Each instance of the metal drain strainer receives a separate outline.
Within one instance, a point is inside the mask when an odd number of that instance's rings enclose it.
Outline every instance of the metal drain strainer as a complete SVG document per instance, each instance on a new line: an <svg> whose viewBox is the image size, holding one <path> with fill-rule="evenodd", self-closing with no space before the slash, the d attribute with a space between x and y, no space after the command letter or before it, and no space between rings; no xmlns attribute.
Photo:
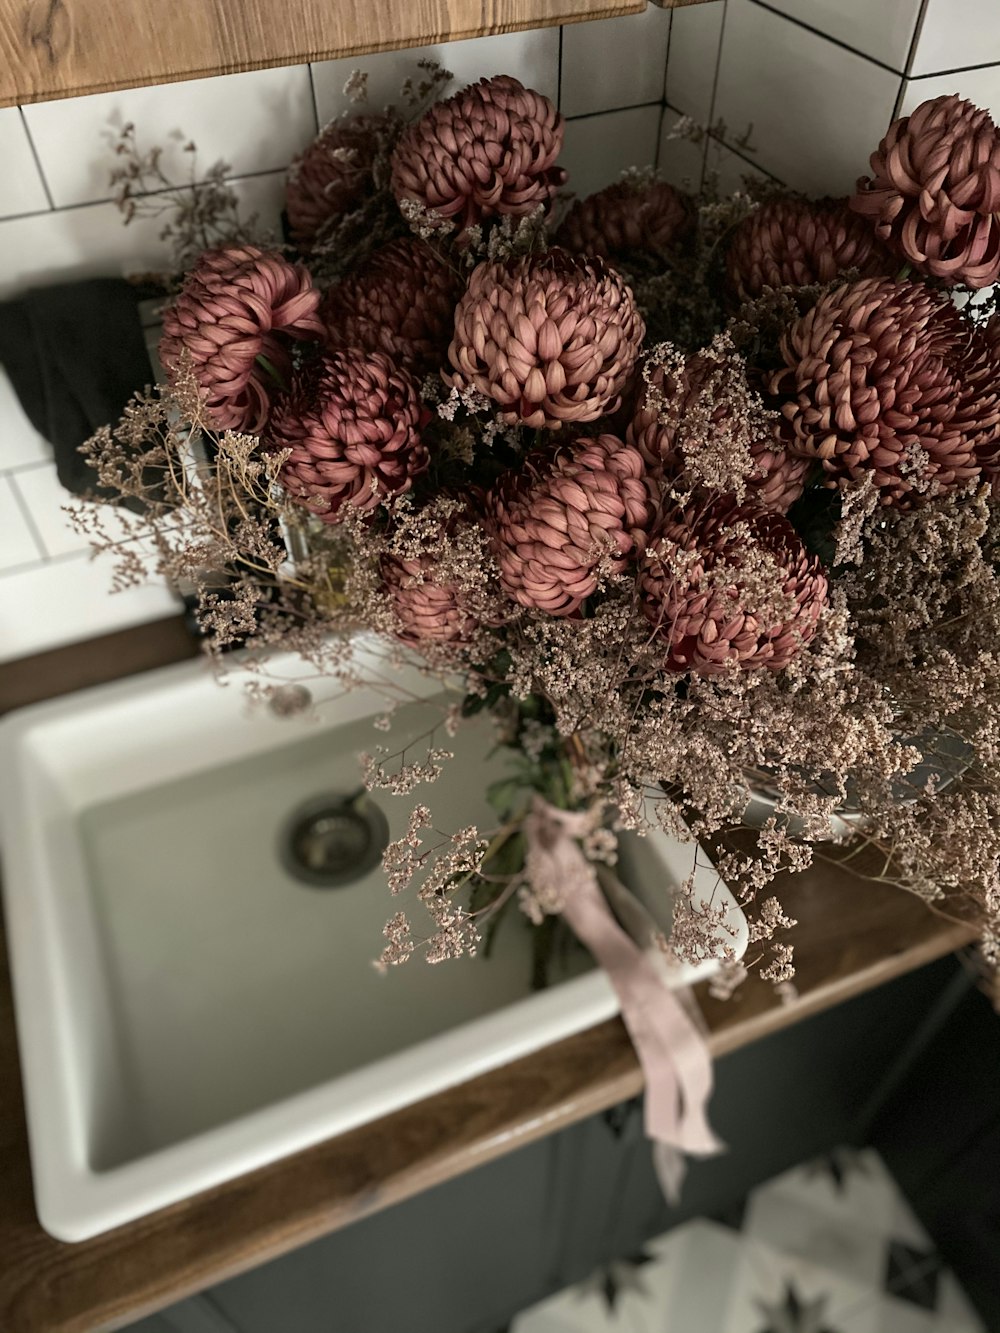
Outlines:
<svg viewBox="0 0 1000 1333"><path fill-rule="evenodd" d="M279 840L279 856L286 870L300 881L312 887L325 888L344 887L362 878L378 865L390 837L388 822L365 788L349 794L327 793L311 799L296 809L288 819Z"/></svg>

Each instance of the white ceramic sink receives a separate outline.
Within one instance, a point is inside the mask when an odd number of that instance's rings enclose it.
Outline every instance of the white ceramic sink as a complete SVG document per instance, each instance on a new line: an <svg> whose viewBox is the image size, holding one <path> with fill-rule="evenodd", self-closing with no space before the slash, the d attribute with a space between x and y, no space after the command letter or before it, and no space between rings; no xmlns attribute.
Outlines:
<svg viewBox="0 0 1000 1333"><path fill-rule="evenodd" d="M429 966L418 958L381 976L370 964L380 951L382 924L401 905L389 895L380 866L349 887L323 890L301 884L283 866L278 846L292 810L319 793L347 793L359 787L358 753L384 739L370 723L385 705L377 695L357 691L321 705L319 722L249 711L239 686L219 687L204 664L196 661L23 710L0 723L0 847L37 1208L44 1228L64 1241L86 1238L470 1078L616 1013L612 987L581 952L565 978L538 994L530 991L531 932L515 910L501 923L493 956ZM423 799L446 830L495 823L483 791L505 769L485 722L462 729L441 779L407 797L376 796L395 837L403 830L412 802ZM662 903L690 867L693 849L656 836L626 849L632 887ZM703 895L728 905L737 953L746 946L746 924L728 891L707 870ZM396 718L389 739L425 729L426 706L416 702ZM420 698L439 689L415 673L404 683ZM707 966L675 969L677 985L694 980Z"/></svg>

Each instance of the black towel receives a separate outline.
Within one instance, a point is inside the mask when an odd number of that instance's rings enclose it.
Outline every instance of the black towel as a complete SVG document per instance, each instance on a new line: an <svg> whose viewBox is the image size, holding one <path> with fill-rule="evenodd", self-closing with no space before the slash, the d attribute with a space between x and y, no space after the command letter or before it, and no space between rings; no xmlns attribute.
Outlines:
<svg viewBox="0 0 1000 1333"><path fill-rule="evenodd" d="M139 316L139 301L158 292L117 279L97 278L32 290L20 298L0 304L0 361L6 369L22 407L36 430L52 444L60 483L73 494L101 494L94 471L77 450L102 425L116 423L133 393L152 382L153 376Z"/></svg>

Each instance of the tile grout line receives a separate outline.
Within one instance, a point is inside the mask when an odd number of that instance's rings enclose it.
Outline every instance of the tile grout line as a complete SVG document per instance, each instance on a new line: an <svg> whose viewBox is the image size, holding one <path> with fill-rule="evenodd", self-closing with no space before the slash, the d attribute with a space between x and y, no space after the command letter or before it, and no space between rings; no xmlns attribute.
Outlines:
<svg viewBox="0 0 1000 1333"><path fill-rule="evenodd" d="M883 61L826 33L799 19L792 16L768 3L764 0L752 0L752 3L774 15L802 29L887 71L898 76L902 76L902 71L894 68Z"/></svg>
<svg viewBox="0 0 1000 1333"><path fill-rule="evenodd" d="M42 563L48 562L51 557L29 507L18 486L14 475L8 474L7 481L34 541L41 554Z"/></svg>
<svg viewBox="0 0 1000 1333"><path fill-rule="evenodd" d="M48 211L56 211L53 197L37 151L23 107L19 106L18 111L21 121L44 193L49 205Z"/></svg>
<svg viewBox="0 0 1000 1333"><path fill-rule="evenodd" d="M668 13L667 38L661 94L661 107L657 131L655 163L658 170L660 162L667 105L667 76L669 67L670 51L674 12L672 8Z"/></svg>
<svg viewBox="0 0 1000 1333"><path fill-rule="evenodd" d="M575 122L593 118L597 116L619 114L638 109L647 109L653 107L663 107L662 98L639 103L613 107L603 110L581 113L574 116L565 117L567 123Z"/></svg>
<svg viewBox="0 0 1000 1333"><path fill-rule="evenodd" d="M4 569L0 569L0 581L8 577L16 577L31 571L42 569L49 569L81 560L89 561L91 552L89 548L44 557ZM141 586L151 586L149 583Z"/></svg>
<svg viewBox="0 0 1000 1333"><path fill-rule="evenodd" d="M728 0L723 0L723 10L718 43L710 103L707 130L702 158L701 178L699 184L699 189L704 188L705 176L707 168L709 147L712 141L711 127L714 123L722 60L726 26L728 15Z"/></svg>
<svg viewBox="0 0 1000 1333"><path fill-rule="evenodd" d="M920 0L919 8L909 46L904 73L904 80L911 77L912 65L918 48L929 0ZM897 98L897 107L894 111L894 118L898 113L898 107L900 98Z"/></svg>
<svg viewBox="0 0 1000 1333"><path fill-rule="evenodd" d="M315 131L317 137L320 131L320 120L314 79L312 62L308 62L306 67L308 72L311 102L313 112Z"/></svg>
<svg viewBox="0 0 1000 1333"><path fill-rule="evenodd" d="M10 215L0 215L0 225L6 222L45 217L56 214L106 206L115 203L114 195L100 198L56 206L51 209L36 210ZM287 170L287 164L283 166L273 167L226 178L226 183L231 185L245 181L284 174ZM135 198L153 198L170 193L175 190L187 188L185 184L145 192ZM198 185L206 182L199 180Z"/></svg>
<svg viewBox="0 0 1000 1333"><path fill-rule="evenodd" d="M560 25L558 39L557 62L557 108L561 113L562 105L563 61L564 25Z"/></svg>

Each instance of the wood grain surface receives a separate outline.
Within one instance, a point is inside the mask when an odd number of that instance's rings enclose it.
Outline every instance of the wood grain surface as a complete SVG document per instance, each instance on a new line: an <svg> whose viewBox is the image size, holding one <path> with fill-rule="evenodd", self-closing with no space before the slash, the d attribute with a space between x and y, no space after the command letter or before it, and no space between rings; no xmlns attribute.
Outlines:
<svg viewBox="0 0 1000 1333"><path fill-rule="evenodd" d="M376 0L171 0L164 4L143 0L0 0L0 106L326 59L639 12L645 8L645 0Z"/></svg>
<svg viewBox="0 0 1000 1333"><path fill-rule="evenodd" d="M83 1333L122 1325L634 1095L642 1089L641 1074L625 1031L619 1020L604 1023L517 1062L90 1241L68 1246L47 1236L35 1217L6 952L0 938L0 1329L5 1333ZM703 985L696 992L717 1057L959 948L973 936L966 926L944 920L901 891L856 877L840 864L821 861L801 875L783 878L773 889L798 925L794 933L798 998L783 1004L768 984L751 979L727 1002L713 1001ZM157 650L174 660L195 650L178 623L166 621L109 636L114 653L82 645L40 658L0 670L0 691L38 681L32 697L38 697L43 676L50 694L128 673L129 664L153 665Z"/></svg>

